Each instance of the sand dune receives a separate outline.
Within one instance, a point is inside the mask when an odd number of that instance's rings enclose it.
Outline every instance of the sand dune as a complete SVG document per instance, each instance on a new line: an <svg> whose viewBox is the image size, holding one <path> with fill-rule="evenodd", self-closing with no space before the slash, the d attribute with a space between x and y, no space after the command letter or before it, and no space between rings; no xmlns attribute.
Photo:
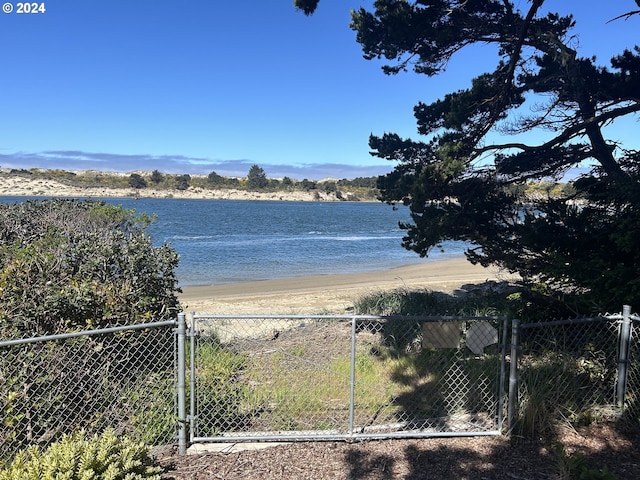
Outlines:
<svg viewBox="0 0 640 480"><path fill-rule="evenodd" d="M11 175L0 177L0 196L32 196L55 197L94 198L169 198L202 199L255 200L294 201L339 201L334 195L319 191L265 192L255 192L243 190L230 189L210 190L191 187L186 190L155 190L151 188L137 189L127 188L88 187L69 186L53 180L40 178L32 179Z"/></svg>

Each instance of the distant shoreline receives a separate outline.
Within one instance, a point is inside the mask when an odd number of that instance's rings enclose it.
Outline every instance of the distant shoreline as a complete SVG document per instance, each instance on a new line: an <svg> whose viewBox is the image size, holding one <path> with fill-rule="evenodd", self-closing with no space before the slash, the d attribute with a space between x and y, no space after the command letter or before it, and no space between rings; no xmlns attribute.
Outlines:
<svg viewBox="0 0 640 480"><path fill-rule="evenodd" d="M257 200L274 201L340 202L347 201L378 202L374 199L337 198L335 193L328 193L321 190L301 191L283 191L263 192L229 188L221 189L206 189L190 186L187 190L169 189L157 190L151 187L141 188L84 187L72 186L64 184L52 179L36 178L32 179L14 175L2 175L0 179L0 196L31 197L62 197L85 198L135 198L179 199Z"/></svg>

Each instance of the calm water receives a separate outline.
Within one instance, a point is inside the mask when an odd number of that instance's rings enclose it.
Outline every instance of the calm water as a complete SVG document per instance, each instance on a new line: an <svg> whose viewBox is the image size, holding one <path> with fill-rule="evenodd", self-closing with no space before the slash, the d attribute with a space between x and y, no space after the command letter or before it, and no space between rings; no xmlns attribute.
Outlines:
<svg viewBox="0 0 640 480"><path fill-rule="evenodd" d="M389 206L381 203L347 203L237 201L225 200L141 199L104 199L108 202L151 214L156 214L158 218L148 231L157 245L167 241L180 255L180 264L177 273L181 285L215 284L319 274L352 273L384 269L396 266L462 255L463 245L455 243L445 243L445 253L434 251L429 260L421 259L415 254L404 250L400 245L403 232L398 227L398 222L409 218L407 209L395 211ZM24 197L0 197L1 202L23 201Z"/></svg>

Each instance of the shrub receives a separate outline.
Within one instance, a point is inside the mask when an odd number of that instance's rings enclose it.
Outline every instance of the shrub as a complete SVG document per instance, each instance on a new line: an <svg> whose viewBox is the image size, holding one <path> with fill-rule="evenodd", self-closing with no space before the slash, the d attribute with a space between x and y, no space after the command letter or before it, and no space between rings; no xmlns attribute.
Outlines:
<svg viewBox="0 0 640 480"><path fill-rule="evenodd" d="M179 308L176 272L178 254L167 245L154 247L151 239L144 231L153 219L100 201L82 201L57 199L0 205L0 336L7 336L53 334L76 328L95 327L114 324L132 324L151 319L156 320L174 318Z"/></svg>
<svg viewBox="0 0 640 480"><path fill-rule="evenodd" d="M159 480L162 468L155 465L153 460L148 456L149 449L144 444L132 441L127 437L119 437L111 430L107 430L100 436L96 435L91 438L86 438L86 434L81 431L73 435L65 435L60 441L50 445L43 453L37 445L17 454L13 461L0 471L0 480L30 480L53 479L78 480L84 479L107 480L125 479L129 480L146 479Z"/></svg>
<svg viewBox="0 0 640 480"><path fill-rule="evenodd" d="M191 182L191 176L187 174L182 174L184 175L180 175L175 178L175 189L183 191L188 190Z"/></svg>
<svg viewBox="0 0 640 480"><path fill-rule="evenodd" d="M160 172L158 170L154 170L151 175L150 180L156 185L164 181L164 175Z"/></svg>
<svg viewBox="0 0 640 480"><path fill-rule="evenodd" d="M216 187L224 184L225 180L225 178L214 171L211 171L207 177L207 180L209 184Z"/></svg>
<svg viewBox="0 0 640 480"><path fill-rule="evenodd" d="M132 173L129 178L128 182L130 187L137 189L139 189L147 187L147 183L145 179L140 175L136 173Z"/></svg>

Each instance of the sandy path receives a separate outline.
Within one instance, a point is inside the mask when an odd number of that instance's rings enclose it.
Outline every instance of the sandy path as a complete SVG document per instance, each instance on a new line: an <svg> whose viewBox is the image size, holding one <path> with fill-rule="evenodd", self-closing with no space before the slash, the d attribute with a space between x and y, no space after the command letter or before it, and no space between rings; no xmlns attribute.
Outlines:
<svg viewBox="0 0 640 480"><path fill-rule="evenodd" d="M185 287L180 299L184 310L200 313L225 314L276 313L284 314L333 313L342 313L353 305L354 300L367 293L404 287L415 288L424 288L435 291L453 292L465 283L481 283L487 280L505 280L515 278L507 273L472 265L464 259L433 261L386 270L364 273L352 274L311 276L220 285Z"/></svg>

